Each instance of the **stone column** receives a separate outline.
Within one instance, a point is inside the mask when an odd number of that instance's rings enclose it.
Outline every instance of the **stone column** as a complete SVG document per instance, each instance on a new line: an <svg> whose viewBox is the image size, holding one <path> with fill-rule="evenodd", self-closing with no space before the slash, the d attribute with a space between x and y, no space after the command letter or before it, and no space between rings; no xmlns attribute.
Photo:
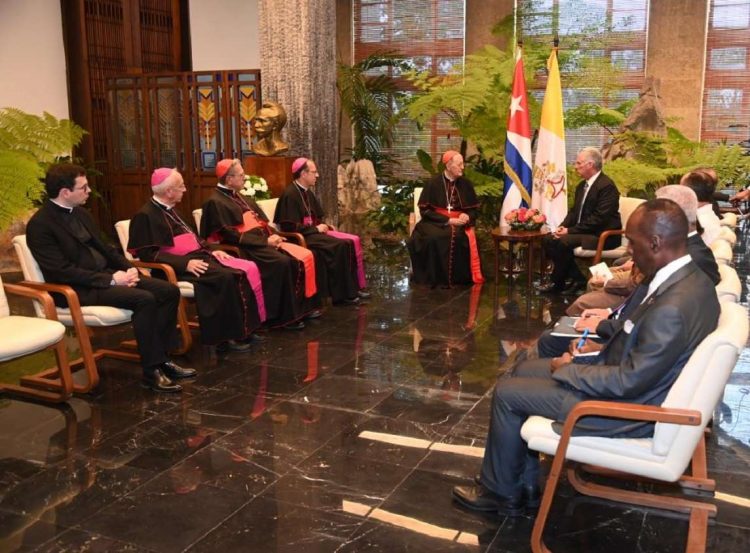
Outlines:
<svg viewBox="0 0 750 553"><path fill-rule="evenodd" d="M671 124L692 140L698 140L700 136L707 34L708 0L660 0L650 2L646 67L647 75L658 77L661 81L661 102L666 118L675 117L679 119Z"/></svg>
<svg viewBox="0 0 750 553"><path fill-rule="evenodd" d="M320 175L317 187L317 193L328 215L335 219L337 212L337 150L338 144L336 74L336 4L334 0L259 0L262 98L282 103L288 114L287 137L290 144L289 155L309 157L316 162Z"/></svg>

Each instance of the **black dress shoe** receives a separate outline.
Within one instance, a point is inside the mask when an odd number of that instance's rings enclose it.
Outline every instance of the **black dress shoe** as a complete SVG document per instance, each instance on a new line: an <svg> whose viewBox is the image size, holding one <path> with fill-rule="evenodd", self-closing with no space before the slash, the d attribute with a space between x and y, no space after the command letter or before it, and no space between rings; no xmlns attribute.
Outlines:
<svg viewBox="0 0 750 553"><path fill-rule="evenodd" d="M541 502L541 492L539 486L533 485L535 486L524 486L522 496L527 509L538 509ZM474 476L474 481L477 486L484 486L481 482L481 475L478 474Z"/></svg>
<svg viewBox="0 0 750 553"><path fill-rule="evenodd" d="M562 293L566 286L552 282L548 282L550 283L537 285L536 290L542 293L557 294Z"/></svg>
<svg viewBox="0 0 750 553"><path fill-rule="evenodd" d="M322 312L319 308L310 312L304 316L305 321L306 320L312 320L317 319L322 317Z"/></svg>
<svg viewBox="0 0 750 553"><path fill-rule="evenodd" d="M286 330L293 330L297 331L302 330L305 328L305 323L302 321L297 321L288 324L283 327Z"/></svg>
<svg viewBox="0 0 750 553"><path fill-rule="evenodd" d="M156 369L144 371L142 382L142 386L150 389L156 392L169 393L174 393L182 391L182 387L171 380L163 373L162 369L158 368Z"/></svg>
<svg viewBox="0 0 750 553"><path fill-rule="evenodd" d="M232 351L233 352L246 352L251 348L251 344L245 341L229 340L216 345L216 350L221 353Z"/></svg>
<svg viewBox="0 0 750 553"><path fill-rule="evenodd" d="M363 289L358 292L358 297L361 299L368 299L371 297L371 293Z"/></svg>
<svg viewBox="0 0 750 553"><path fill-rule="evenodd" d="M161 369L166 376L171 379L180 379L191 378L197 376L197 371L192 368L183 368L171 361L168 361L162 364Z"/></svg>
<svg viewBox="0 0 750 553"><path fill-rule="evenodd" d="M360 298L356 295L355 297L347 299L344 300L339 303L342 305L358 305L360 302Z"/></svg>
<svg viewBox="0 0 750 553"><path fill-rule="evenodd" d="M513 517L521 516L524 512L524 503L522 497L514 498L505 498L496 494L482 485L470 487L459 486L453 487L453 498L460 504L472 510L487 512L496 512L502 515Z"/></svg>

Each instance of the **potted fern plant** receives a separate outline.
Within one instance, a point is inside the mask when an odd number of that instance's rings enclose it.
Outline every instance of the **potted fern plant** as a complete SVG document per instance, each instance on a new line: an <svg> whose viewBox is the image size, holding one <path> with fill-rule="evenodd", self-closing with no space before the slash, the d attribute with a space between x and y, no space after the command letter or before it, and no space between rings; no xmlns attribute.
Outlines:
<svg viewBox="0 0 750 553"><path fill-rule="evenodd" d="M69 155L72 150L80 141L85 131L70 120L58 119L46 112L41 116L30 114L15 108L2 108L0 112L0 189L2 193L0 197L0 272L16 265L10 242L13 236L23 232L27 221L33 209L42 200L44 189L42 181L47 166L55 161L60 155Z"/></svg>

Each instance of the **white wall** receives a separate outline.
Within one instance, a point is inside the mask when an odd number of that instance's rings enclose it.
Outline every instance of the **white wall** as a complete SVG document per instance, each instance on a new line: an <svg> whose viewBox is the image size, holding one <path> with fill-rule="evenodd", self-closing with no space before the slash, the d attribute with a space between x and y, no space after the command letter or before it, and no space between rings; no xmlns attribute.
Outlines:
<svg viewBox="0 0 750 553"><path fill-rule="evenodd" d="M66 66L63 42L61 9L60 0L0 0L0 107L15 107L36 115L46 111L59 118L69 118Z"/></svg>
<svg viewBox="0 0 750 553"><path fill-rule="evenodd" d="M192 61L194 71L246 69L260 69L260 49L258 39L258 0L189 0Z"/></svg>

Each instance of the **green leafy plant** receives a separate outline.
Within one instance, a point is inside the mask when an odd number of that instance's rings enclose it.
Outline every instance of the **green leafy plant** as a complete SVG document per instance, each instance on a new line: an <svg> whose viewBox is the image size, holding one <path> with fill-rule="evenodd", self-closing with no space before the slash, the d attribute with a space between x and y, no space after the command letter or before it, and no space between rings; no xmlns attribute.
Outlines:
<svg viewBox="0 0 750 553"><path fill-rule="evenodd" d="M368 220L378 228L381 233L401 235L405 236L408 228L409 216L413 208L414 187L423 186L423 182L418 180L396 180L383 186L381 192L381 206L368 214Z"/></svg>
<svg viewBox="0 0 750 553"><path fill-rule="evenodd" d="M30 210L43 197L43 185L40 180L44 175L47 166L55 161L58 156L68 153L79 143L85 132L82 128L68 120L60 120L46 112L41 116L26 113L14 108L5 108L0 111L0 188L3 192L0 201L0 230L4 230L14 221Z"/></svg>
<svg viewBox="0 0 750 553"><path fill-rule="evenodd" d="M337 87L341 101L340 128L344 112L347 116L354 132L354 139L351 155L355 160L366 159L372 161L377 175L381 175L393 160L392 156L384 153L383 149L392 145L394 128L400 117L399 109L406 93L399 89L394 78L388 74L389 70L406 71L411 67L409 63L391 52L377 52L353 65L339 63L337 71Z"/></svg>

